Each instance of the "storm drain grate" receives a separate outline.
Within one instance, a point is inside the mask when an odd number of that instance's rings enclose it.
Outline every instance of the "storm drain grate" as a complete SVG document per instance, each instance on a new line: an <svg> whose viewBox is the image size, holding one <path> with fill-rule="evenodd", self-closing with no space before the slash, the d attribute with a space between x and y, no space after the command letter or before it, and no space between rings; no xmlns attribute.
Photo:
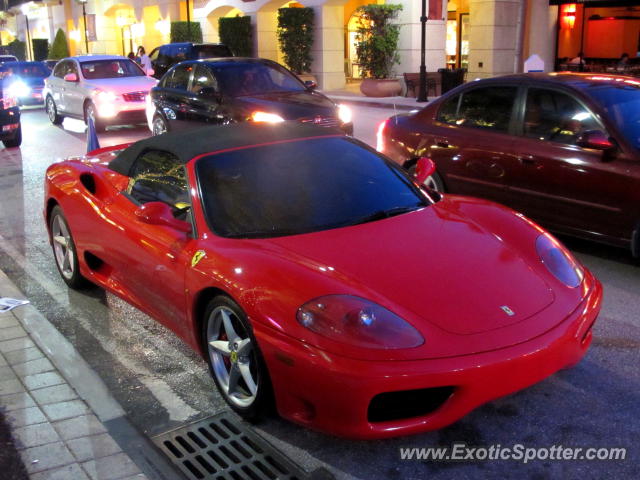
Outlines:
<svg viewBox="0 0 640 480"><path fill-rule="evenodd" d="M241 480L302 480L309 477L306 473L254 432L244 426L227 413L222 413L165 433L152 438L154 442L185 475L188 479Z"/></svg>

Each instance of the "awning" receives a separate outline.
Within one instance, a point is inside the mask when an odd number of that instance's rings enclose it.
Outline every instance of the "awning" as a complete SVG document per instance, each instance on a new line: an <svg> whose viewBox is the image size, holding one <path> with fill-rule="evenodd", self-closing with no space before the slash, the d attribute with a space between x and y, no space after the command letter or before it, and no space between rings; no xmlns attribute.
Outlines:
<svg viewBox="0 0 640 480"><path fill-rule="evenodd" d="M587 7L640 7L640 0L636 2L631 2L628 0L561 0L549 0L549 5L576 4L583 4Z"/></svg>

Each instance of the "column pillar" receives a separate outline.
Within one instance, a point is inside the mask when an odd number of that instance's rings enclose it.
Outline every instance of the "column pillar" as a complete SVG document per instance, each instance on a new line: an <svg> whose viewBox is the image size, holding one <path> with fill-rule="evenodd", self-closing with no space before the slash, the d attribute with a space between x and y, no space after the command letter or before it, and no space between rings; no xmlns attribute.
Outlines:
<svg viewBox="0 0 640 480"><path fill-rule="evenodd" d="M312 7L314 11L314 41L312 51L313 60L311 73L315 76L321 89L326 90L335 90L343 88L346 83L344 69L345 54L344 49L344 5L321 5Z"/></svg>

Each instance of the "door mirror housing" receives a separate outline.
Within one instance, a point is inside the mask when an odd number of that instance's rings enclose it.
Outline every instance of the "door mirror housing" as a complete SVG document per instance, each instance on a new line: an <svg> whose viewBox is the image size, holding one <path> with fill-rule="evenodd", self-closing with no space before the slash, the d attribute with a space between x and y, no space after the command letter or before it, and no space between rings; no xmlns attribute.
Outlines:
<svg viewBox="0 0 640 480"><path fill-rule="evenodd" d="M599 130L591 130L583 133L576 143L581 147L588 148L598 150L609 150L615 148L616 146L608 136L603 132Z"/></svg>
<svg viewBox="0 0 640 480"><path fill-rule="evenodd" d="M430 158L426 157L422 157L417 160L415 174L415 181L418 185L422 185L430 176L434 174L436 170L436 166L434 162Z"/></svg>
<svg viewBox="0 0 640 480"><path fill-rule="evenodd" d="M78 76L76 73L68 73L64 75L63 80L67 82L71 82L75 83L79 81Z"/></svg>
<svg viewBox="0 0 640 480"><path fill-rule="evenodd" d="M312 80L307 80L303 82L305 83L304 84L307 89L311 91L315 90L318 86L316 82Z"/></svg>
<svg viewBox="0 0 640 480"><path fill-rule="evenodd" d="M187 234L191 233L192 229L191 223L175 218L171 209L167 204L157 201L145 203L135 210L135 216L140 222L152 225L163 225Z"/></svg>

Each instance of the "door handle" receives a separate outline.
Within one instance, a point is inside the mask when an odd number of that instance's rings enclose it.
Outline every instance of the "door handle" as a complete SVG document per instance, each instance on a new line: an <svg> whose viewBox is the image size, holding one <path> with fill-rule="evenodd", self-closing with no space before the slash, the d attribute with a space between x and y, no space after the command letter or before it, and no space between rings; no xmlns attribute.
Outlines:
<svg viewBox="0 0 640 480"><path fill-rule="evenodd" d="M436 142L436 146L440 148L454 148L454 147L450 145L448 141L444 140L440 140Z"/></svg>

